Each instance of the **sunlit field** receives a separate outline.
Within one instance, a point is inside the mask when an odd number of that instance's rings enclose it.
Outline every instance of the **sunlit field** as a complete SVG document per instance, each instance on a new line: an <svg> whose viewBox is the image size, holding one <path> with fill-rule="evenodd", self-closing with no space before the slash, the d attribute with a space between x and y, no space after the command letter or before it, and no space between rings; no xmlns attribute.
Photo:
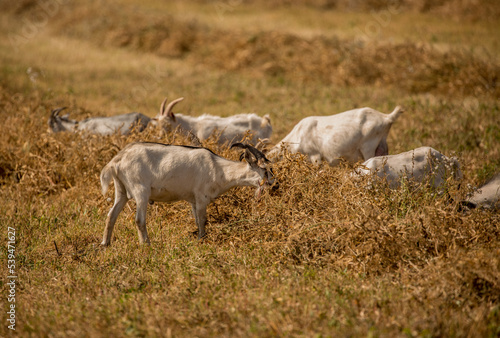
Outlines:
<svg viewBox="0 0 500 338"><path fill-rule="evenodd" d="M2 294L0 336L46 337L197 336L412 337L495 337L500 335L500 217L497 210L459 208L461 202L500 169L500 39L500 3L494 0L474 1L329 1L325 0L271 1L78 1L68 2L27 0L16 2L0 1L0 220L2 227L0 282ZM192 140L178 131L166 132L152 125L140 134L101 136L79 133L49 133L47 121L53 108L64 107L73 119L138 112L154 118L164 98L185 97L174 112L195 116L206 114L226 116L242 113L269 114L273 128L270 146L279 142L304 116L336 114L353 108L370 107L389 114L399 104L405 111L392 127L388 139L390 155L427 145L459 160L464 177L458 182L448 178L443 193L406 184L393 191L383 183L353 176L354 164L313 166L304 156L287 154L272 166L280 187L255 199L253 187L231 189L208 207L207 237L200 241L192 232L197 229L188 202L148 205L147 226L152 245L140 245L135 222L135 202L129 201L118 218L110 247L100 247L107 214L112 205L114 189L102 196L99 176L102 168L128 143L139 141L192 145ZM238 161L240 151L219 145L213 137L202 144L223 157Z"/></svg>

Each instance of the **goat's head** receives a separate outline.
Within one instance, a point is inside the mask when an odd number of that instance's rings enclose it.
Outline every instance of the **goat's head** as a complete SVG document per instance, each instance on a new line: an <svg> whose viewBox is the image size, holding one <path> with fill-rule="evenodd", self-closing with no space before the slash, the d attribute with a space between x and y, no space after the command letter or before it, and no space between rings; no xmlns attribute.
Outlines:
<svg viewBox="0 0 500 338"><path fill-rule="evenodd" d="M54 133L58 132L65 131L74 127L77 123L77 121L69 119L69 114L62 116L59 115L62 110L66 109L66 107L62 107L52 110L52 111L48 121L49 131Z"/></svg>
<svg viewBox="0 0 500 338"><path fill-rule="evenodd" d="M257 189L256 196L259 197L262 190L269 187L273 187L273 190L278 188L278 183L275 178L274 174L270 165L271 163L265 156L263 153L254 147L243 143L238 142L231 145L231 149L237 147L244 149L244 153L240 156L240 160L245 159L248 163L253 171L257 172L261 178L259 184L259 188Z"/></svg>
<svg viewBox="0 0 500 338"><path fill-rule="evenodd" d="M157 118L160 123L164 123L165 122L173 126L174 128L176 125L176 118L172 111L173 108L176 104L184 99L185 98L181 97L171 102L165 107L165 106L167 102L167 98L163 101L161 105L159 114L158 114Z"/></svg>

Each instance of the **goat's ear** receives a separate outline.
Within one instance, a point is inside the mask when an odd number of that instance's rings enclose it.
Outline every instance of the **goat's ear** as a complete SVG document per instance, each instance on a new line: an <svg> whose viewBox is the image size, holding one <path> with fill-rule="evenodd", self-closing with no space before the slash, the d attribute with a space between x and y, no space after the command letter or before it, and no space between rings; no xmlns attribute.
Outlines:
<svg viewBox="0 0 500 338"><path fill-rule="evenodd" d="M242 155L247 162L248 163L253 166L254 165L258 162L257 161L251 152L246 149Z"/></svg>
<svg viewBox="0 0 500 338"><path fill-rule="evenodd" d="M167 115L167 117L173 121L174 122L176 122L176 118L174 114L172 114L174 113L170 111Z"/></svg>

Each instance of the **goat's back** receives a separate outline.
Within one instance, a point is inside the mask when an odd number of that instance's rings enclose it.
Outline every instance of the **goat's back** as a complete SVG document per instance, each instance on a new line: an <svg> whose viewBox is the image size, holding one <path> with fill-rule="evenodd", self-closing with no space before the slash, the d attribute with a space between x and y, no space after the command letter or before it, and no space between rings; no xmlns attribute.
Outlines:
<svg viewBox="0 0 500 338"><path fill-rule="evenodd" d="M392 114L384 114L370 108L359 108L333 115L327 116L312 116L302 119L282 141L276 146L280 147L283 142L291 152L300 152L312 156L317 155L331 163L335 163L338 158L343 157L347 160L353 162L364 159L361 152L369 141L374 154L377 147L388 135L391 125L395 118Z"/></svg>
<svg viewBox="0 0 500 338"><path fill-rule="evenodd" d="M192 201L197 190L211 182L216 180L218 160L223 159L207 149L185 146L168 145L157 143L146 143L133 143L123 149L106 165L101 174L101 184L108 182L110 176L119 181L126 190L128 195L133 198L142 193L138 190L158 191L172 192L168 201L183 200Z"/></svg>
<svg viewBox="0 0 500 338"><path fill-rule="evenodd" d="M92 117L81 121L78 125L78 130L85 130L92 133L103 135L109 135L118 131L122 134L128 134L135 126L140 131L144 130L147 126L151 119L143 114L135 112L107 117Z"/></svg>
<svg viewBox="0 0 500 338"><path fill-rule="evenodd" d="M207 139L215 132L219 134L219 143L230 143L241 140L245 134L249 131L253 134L252 143L256 143L258 138L264 139L270 137L272 133L272 128L269 116L260 117L255 114L239 114L227 117L223 117L208 115L204 114L197 119L196 126L197 137L203 140Z"/></svg>
<svg viewBox="0 0 500 338"><path fill-rule="evenodd" d="M431 147L420 147L413 150L394 155L380 156L371 158L363 163L362 165L370 170L368 171L359 170L358 172L364 174L370 173L375 173L382 178L386 178L392 188L399 186L399 179L404 176L417 182L422 182L431 174L433 174L433 186L437 187L442 184L448 172L452 173L455 179L461 178L461 173L458 162L455 158L449 158L438 151Z"/></svg>

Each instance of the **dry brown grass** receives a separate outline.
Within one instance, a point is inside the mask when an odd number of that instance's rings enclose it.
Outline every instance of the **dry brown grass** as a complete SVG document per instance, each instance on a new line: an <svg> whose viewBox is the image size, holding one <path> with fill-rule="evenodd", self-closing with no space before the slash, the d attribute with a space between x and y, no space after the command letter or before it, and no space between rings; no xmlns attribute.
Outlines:
<svg viewBox="0 0 500 338"><path fill-rule="evenodd" d="M98 180L100 169L126 144L135 140L158 141L160 133L154 129L127 137L116 135L104 138L66 133L53 135L45 133L45 120L52 102L35 95L16 94L2 87L2 108L8 118L0 131L3 135L0 154L2 173L3 222L18 230L17 247L21 286L18 290L18 302L25 305L31 298L32 308L19 307L17 330L37 334L78 332L93 335L124 334L141 335L148 334L159 335L166 328L176 335L256 335L365 334L371 331L377 334L492 335L498 332L500 281L498 253L500 219L498 214L478 210L464 214L457 212L457 203L424 189L417 192L403 189L393 192L381 184L367 190L365 181L355 182L350 176L350 167L333 168L312 166L300 156L288 156L275 166L281 188L256 202L250 189L235 189L209 207L209 234L202 244L189 234L195 228L186 204L156 205L149 208L148 224L153 242L151 249L138 247L133 222L133 203L120 219L112 247L104 251L96 249L109 205L101 195ZM238 153L219 147L212 141L204 144L223 156L236 159ZM178 134L162 135L162 142L185 144L190 142ZM449 192L457 201L468 192L450 183ZM10 124L20 126L13 131Z"/></svg>
<svg viewBox="0 0 500 338"><path fill-rule="evenodd" d="M0 223L16 229L17 309L17 334L23 336L407 336L471 336L495 337L500 333L500 214L482 209L461 213L457 205L471 190L500 169L500 132L496 61L466 52L445 54L414 40L403 44L362 44L326 37L305 38L282 32L227 32L215 39L216 28L171 17L174 25L164 26L145 9L133 15L127 6L119 12L140 26L136 31L113 15L91 19L97 6L66 6L59 21L18 52L8 50L0 40L1 71L0 88ZM68 105L73 117L80 118L124 110L129 104L114 98L141 79L126 63L132 59L145 68L161 61L154 56L148 65L146 50L163 56L169 78L138 105L152 116L164 95L181 92L188 98L186 113L199 114L205 110L226 115L236 112L270 113L275 131L273 141L280 140L301 117L316 114L329 114L365 104L386 112L399 103L407 110L390 131L389 145L393 154L427 144L460 159L465 180L446 184L447 194L438 194L428 189L413 190L410 184L394 191L379 183L370 188L366 179L353 180L351 165L314 167L299 155L288 155L274 166L281 187L256 201L250 188L233 189L209 206L207 238L200 243L190 232L196 229L187 203L157 204L148 207L148 229L153 245L140 247L134 224L135 205L131 201L119 217L111 246L104 250L98 248L110 202L100 194L99 176L101 168L124 146L139 139L186 145L190 141L177 133L163 133L151 127L142 134L103 137L69 133L51 134L46 131L51 108ZM36 61L35 53L45 60L36 64L48 73L36 86L26 80L26 68ZM203 144L222 156L236 160L239 154L209 140ZM94 51L91 46L106 44L121 47L121 41L133 51L119 54L109 47ZM62 35L91 41L87 44L74 41L56 49ZM0 336L10 335L2 308ZM81 67L70 68L74 59L88 59ZM412 63L413 74L400 70ZM85 34L84 29L91 21L95 26ZM2 295L9 289L1 278ZM12 15L25 15L29 6ZM54 57L46 49L59 51ZM5 263L0 273L7 276ZM74 51L63 54L68 45ZM115 104L115 111L105 110Z"/></svg>

